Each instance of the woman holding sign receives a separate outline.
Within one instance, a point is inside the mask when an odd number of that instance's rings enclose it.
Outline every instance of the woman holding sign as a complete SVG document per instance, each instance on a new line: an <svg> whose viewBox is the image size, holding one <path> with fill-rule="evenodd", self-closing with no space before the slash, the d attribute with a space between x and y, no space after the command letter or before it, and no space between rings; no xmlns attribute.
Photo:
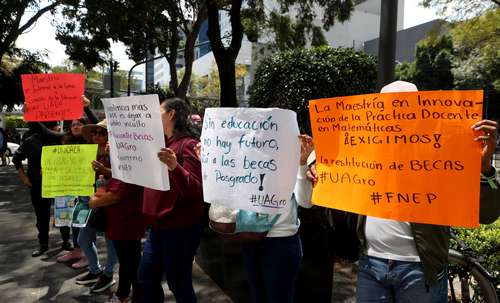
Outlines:
<svg viewBox="0 0 500 303"><path fill-rule="evenodd" d="M82 136L82 127L86 124L88 119L91 123L97 123L98 119L89 107L91 101L84 96L82 96L82 102L87 118L82 117L83 118L72 120L71 123L70 130L63 133L49 129L41 123L34 122L29 124L30 128L41 135L46 140L52 142L59 142L62 144L84 144L88 143ZM71 251L57 258L57 262L66 262L73 261L75 265L74 268L77 269L82 268L87 266L87 260L77 241L80 228L76 227L72 227L74 249Z"/></svg>
<svg viewBox="0 0 500 303"><path fill-rule="evenodd" d="M162 102L160 110L166 142L166 148L161 149L158 153L158 157L162 164L158 169L168 169L171 188L167 191L160 191L148 188L144 189L143 211L146 222L151 228L145 245L138 274L138 278L143 294L143 302L154 303L164 302L164 293L161 285L162 275L166 274L167 283L178 303L196 302L196 298L192 284L192 263L201 238L203 227L202 221L203 207L203 198L201 178L201 164L194 151L194 147L199 142L189 122L189 110L186 102L177 98L171 98Z"/></svg>
<svg viewBox="0 0 500 303"><path fill-rule="evenodd" d="M300 135L301 142L300 165L291 203L296 207L291 207L289 212L281 215L276 222L268 232L265 238L259 241L250 242L242 244L242 251L245 268L248 276L251 289L254 296L254 302L283 303L292 303L294 296L294 285L300 266L302 258L302 247L298 231L300 224L298 217L298 206L311 208L312 182L306 177L307 167L307 159L313 149L312 138L306 135Z"/></svg>
<svg viewBox="0 0 500 303"><path fill-rule="evenodd" d="M101 267L98 256L96 241L98 231L96 227L89 223L81 229L78 238L78 243L84 252L88 260L89 272L85 275L76 279L76 283L82 285L92 285L91 292L96 293L104 291L110 287L116 282L113 279L113 273L114 267L117 262L117 256L113 242L106 237L107 251L107 263L104 269ZM101 176L109 178L111 174L109 153L107 149L108 136L106 119L97 124L85 125L82 129L82 136L87 142L97 144L98 150L96 160L91 163L96 173L96 180Z"/></svg>

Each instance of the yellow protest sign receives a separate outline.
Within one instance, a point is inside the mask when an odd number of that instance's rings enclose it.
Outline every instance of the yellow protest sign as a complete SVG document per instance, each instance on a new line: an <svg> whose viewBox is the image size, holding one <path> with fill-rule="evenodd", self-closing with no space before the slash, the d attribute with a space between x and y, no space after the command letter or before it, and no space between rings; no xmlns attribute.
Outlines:
<svg viewBox="0 0 500 303"><path fill-rule="evenodd" d="M481 142L473 141L476 135L470 126L481 119L483 91L422 91L415 92L372 94L314 100L310 100L310 117L316 153L318 181L313 194L313 204L371 216L411 222L455 226L474 227L479 225L479 187Z"/></svg>
<svg viewBox="0 0 500 303"><path fill-rule="evenodd" d="M96 159L97 151L97 145L85 144L83 145L69 145L47 146L43 146L41 163L42 171L42 197L49 198L68 195L77 196L91 196L94 192L95 173L92 169L91 162Z"/></svg>

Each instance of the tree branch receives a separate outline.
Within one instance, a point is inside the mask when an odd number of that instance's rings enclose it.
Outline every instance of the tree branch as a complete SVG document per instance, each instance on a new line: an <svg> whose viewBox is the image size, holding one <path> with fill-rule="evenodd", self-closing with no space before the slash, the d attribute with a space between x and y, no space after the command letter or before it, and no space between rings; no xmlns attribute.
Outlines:
<svg viewBox="0 0 500 303"><path fill-rule="evenodd" d="M241 5L242 1L238 0L233 0L232 3L230 13L230 19L232 30L232 36L230 48L235 58L238 54L241 47L241 43L243 38L243 27L241 21Z"/></svg>
<svg viewBox="0 0 500 303"><path fill-rule="evenodd" d="M53 3L41 9L33 16L21 27L19 29L19 34L23 33L26 30L30 27L45 13L51 10L60 4L60 0L58 0Z"/></svg>

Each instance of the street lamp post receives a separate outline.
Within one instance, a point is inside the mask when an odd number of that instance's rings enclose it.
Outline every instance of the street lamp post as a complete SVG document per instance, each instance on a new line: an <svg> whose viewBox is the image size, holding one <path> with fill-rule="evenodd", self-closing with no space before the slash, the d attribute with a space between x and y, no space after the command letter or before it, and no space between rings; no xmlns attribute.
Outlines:
<svg viewBox="0 0 500 303"><path fill-rule="evenodd" d="M396 44L397 26L398 4L398 0L382 0L381 3L380 29L378 58L379 62L378 75L378 84L380 88L394 80L395 76L395 66Z"/></svg>

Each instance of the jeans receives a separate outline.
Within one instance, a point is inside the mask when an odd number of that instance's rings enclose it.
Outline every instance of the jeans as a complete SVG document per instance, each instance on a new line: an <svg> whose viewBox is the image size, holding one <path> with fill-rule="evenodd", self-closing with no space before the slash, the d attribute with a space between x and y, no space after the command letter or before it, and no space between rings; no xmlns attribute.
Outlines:
<svg viewBox="0 0 500 303"><path fill-rule="evenodd" d="M203 223L201 219L198 223L188 228L182 228L171 230L159 230L151 229L144 245L143 255L140 264L138 274L138 280L143 296L143 302L152 303L164 303L164 294L161 283L164 272L166 275L167 283L169 288L173 293L178 303L193 303L197 302L196 296L192 284L192 266L195 254L201 239L203 228Z"/></svg>
<svg viewBox="0 0 500 303"><path fill-rule="evenodd" d="M301 264L302 256L302 249L299 235L297 234L287 237L267 237L260 241L248 243L242 245L242 251L245 268L247 273L251 290L254 296L254 302L259 303L293 303L295 282Z"/></svg>
<svg viewBox="0 0 500 303"><path fill-rule="evenodd" d="M357 303L371 302L384 303L415 303L419 302L434 303L447 303L447 268L444 269L442 276L438 282L430 287L426 285L422 266L420 262L407 262L384 259L362 255L359 262L359 267L357 287Z"/></svg>
<svg viewBox="0 0 500 303"><path fill-rule="evenodd" d="M137 283L137 274L141 258L141 240L115 240L113 241L119 261L119 278L116 294L121 300L129 296L131 287L133 288L133 298L132 302L135 303L141 302L141 293Z"/></svg>
<svg viewBox="0 0 500 303"><path fill-rule="evenodd" d="M76 227L71 227L72 235L73 246L76 248L79 248L78 241L78 237L80 228Z"/></svg>
<svg viewBox="0 0 500 303"><path fill-rule="evenodd" d="M35 212L36 218L36 225L38 232L38 240L41 245L48 245L49 238L49 234L51 211L51 206L53 202L53 199L45 198L41 198L41 183L36 183L34 182L30 191L32 203ZM61 237L63 241L69 241L70 235L70 227L60 227Z"/></svg>
<svg viewBox="0 0 500 303"><path fill-rule="evenodd" d="M86 227L80 228L78 239L78 243L80 247L83 251L88 260L90 273L95 274L102 272L107 276L110 277L113 275L114 267L117 262L117 257L115 249L112 241L106 238L107 250L107 262L106 266L103 270L99 262L97 251L96 243L96 239L97 231L93 228L87 225Z"/></svg>

